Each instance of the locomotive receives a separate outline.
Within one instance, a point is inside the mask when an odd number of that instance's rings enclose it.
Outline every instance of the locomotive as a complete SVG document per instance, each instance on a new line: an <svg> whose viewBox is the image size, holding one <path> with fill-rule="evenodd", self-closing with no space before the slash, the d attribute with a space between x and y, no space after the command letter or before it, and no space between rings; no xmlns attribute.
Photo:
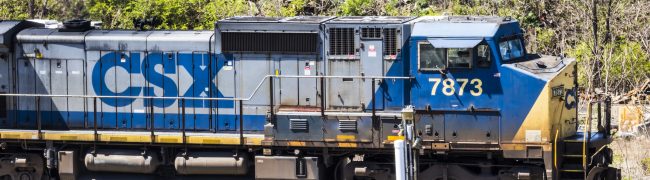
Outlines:
<svg viewBox="0 0 650 180"><path fill-rule="evenodd" d="M298 16L285 18L267 17L232 17L216 22L214 31L126 30L92 29L87 21L69 21L61 28L43 28L42 24L26 21L0 21L0 120L1 176L7 179L113 179L118 178L173 179L178 178L271 179L617 179L619 171L609 166L612 161L609 102L606 97L588 104L588 126L579 131L577 67L575 59L533 54L526 51L523 31L517 21L509 17L477 16L434 16L412 17L356 16L346 17ZM590 122L598 122L594 131Z"/></svg>

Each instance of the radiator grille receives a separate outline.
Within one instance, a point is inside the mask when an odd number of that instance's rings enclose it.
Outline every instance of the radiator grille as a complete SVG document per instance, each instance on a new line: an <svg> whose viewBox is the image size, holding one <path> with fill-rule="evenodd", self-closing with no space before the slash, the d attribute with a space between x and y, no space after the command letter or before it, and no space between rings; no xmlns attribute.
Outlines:
<svg viewBox="0 0 650 180"><path fill-rule="evenodd" d="M357 129L357 121L355 120L339 120L339 130L342 131L356 131Z"/></svg>
<svg viewBox="0 0 650 180"><path fill-rule="evenodd" d="M307 119L290 119L290 129L296 131L307 131L308 129L308 123Z"/></svg>
<svg viewBox="0 0 650 180"><path fill-rule="evenodd" d="M264 53L270 52L283 53L317 53L318 49L318 34L314 33L262 33L240 32L223 32L221 39L222 51L227 52L241 52Z"/></svg>
<svg viewBox="0 0 650 180"><path fill-rule="evenodd" d="M331 55L353 55L355 54L354 43L354 29L352 28L331 28L329 31L329 48L330 46L329 53Z"/></svg>
<svg viewBox="0 0 650 180"><path fill-rule="evenodd" d="M390 28L388 29L384 29L383 34L384 32L384 44L383 46L384 50L384 54L389 55L397 55L398 52L397 51L398 44L397 39L397 30L394 28Z"/></svg>
<svg viewBox="0 0 650 180"><path fill-rule="evenodd" d="M381 37L381 33L382 29L380 28L362 28L361 31L361 37L363 38L380 39Z"/></svg>

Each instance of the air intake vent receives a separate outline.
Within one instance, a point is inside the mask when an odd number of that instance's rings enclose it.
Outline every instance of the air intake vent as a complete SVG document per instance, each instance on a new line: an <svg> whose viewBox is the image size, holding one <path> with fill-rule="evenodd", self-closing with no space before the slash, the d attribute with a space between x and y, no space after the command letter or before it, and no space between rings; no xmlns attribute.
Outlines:
<svg viewBox="0 0 650 180"><path fill-rule="evenodd" d="M329 47L330 45L329 54L332 55L353 55L355 54L354 41L354 29L352 28L332 28L330 29L329 30Z"/></svg>
<svg viewBox="0 0 650 180"><path fill-rule="evenodd" d="M384 29L383 34L384 32L384 43L383 47L384 49L384 53L387 55L397 55L398 51L397 50L398 45L397 38L397 30L394 28L390 28L388 29Z"/></svg>
<svg viewBox="0 0 650 180"><path fill-rule="evenodd" d="M362 28L361 31L361 38L374 39L380 39L381 37L381 33L382 29L380 28Z"/></svg>
<svg viewBox="0 0 650 180"><path fill-rule="evenodd" d="M307 119L290 119L290 129L296 131L307 131L308 129L308 123Z"/></svg>
<svg viewBox="0 0 650 180"><path fill-rule="evenodd" d="M314 33L261 33L239 32L223 32L221 35L221 39L222 51L227 52L238 52L261 53L266 53L270 52L279 53L307 53L312 54L318 52L318 34Z"/></svg>
<svg viewBox="0 0 650 180"><path fill-rule="evenodd" d="M342 131L357 131L357 121L355 120L339 120L339 130Z"/></svg>

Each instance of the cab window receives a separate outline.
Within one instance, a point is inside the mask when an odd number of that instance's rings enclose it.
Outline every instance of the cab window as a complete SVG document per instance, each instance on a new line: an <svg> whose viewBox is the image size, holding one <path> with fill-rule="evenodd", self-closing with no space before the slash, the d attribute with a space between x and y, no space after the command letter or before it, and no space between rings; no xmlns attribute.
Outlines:
<svg viewBox="0 0 650 180"><path fill-rule="evenodd" d="M447 68L460 69L472 68L475 66L482 68L486 68L490 66L492 61L491 51L490 47L484 42L481 43L472 48L436 48L428 42L420 42L418 45L418 66L420 71L433 71L442 70Z"/></svg>
<svg viewBox="0 0 650 180"><path fill-rule="evenodd" d="M476 47L477 55L477 66L480 67L489 67L492 61L491 55L491 51L488 45L486 44L481 44Z"/></svg>
<svg viewBox="0 0 650 180"><path fill-rule="evenodd" d="M419 69L422 70L438 70L445 69L446 67L446 62L445 49L435 48L430 44L427 42L420 42L418 45L418 53L419 62L418 60Z"/></svg>
<svg viewBox="0 0 650 180"><path fill-rule="evenodd" d="M448 64L450 68L470 68L472 63L473 56L472 55L472 49L470 48L448 48L447 51L447 56Z"/></svg>
<svg viewBox="0 0 650 180"><path fill-rule="evenodd" d="M514 38L516 39L512 39L499 42L499 48L501 57L503 61L508 61L516 59L524 56L525 54L523 46L520 38Z"/></svg>

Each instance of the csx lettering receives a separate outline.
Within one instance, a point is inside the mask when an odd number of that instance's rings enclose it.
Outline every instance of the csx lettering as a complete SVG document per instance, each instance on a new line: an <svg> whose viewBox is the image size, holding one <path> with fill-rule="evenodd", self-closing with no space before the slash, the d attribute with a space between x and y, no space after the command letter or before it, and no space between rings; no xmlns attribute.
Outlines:
<svg viewBox="0 0 650 180"><path fill-rule="evenodd" d="M455 80L448 78L444 79L438 78L429 78L428 80L433 83L431 93L432 97L436 95L439 87L441 83L443 87L439 89L442 91L443 95L448 96L453 96L457 91L459 96L464 95L467 84L470 84L470 88L469 91L472 96L480 96L483 92L482 85L482 81L479 79L474 79L468 80L470 79L459 78ZM456 90L456 84L458 83L460 87Z"/></svg>
<svg viewBox="0 0 650 180"><path fill-rule="evenodd" d="M141 53L137 52L131 52L130 56L125 53L109 53L102 56L95 64L91 76L92 80L92 84L95 94L103 96L138 96L142 93L145 96L158 96L154 91L154 86L162 88L162 96L167 97L176 97L180 95L182 97L224 97L212 80L216 78L217 73L223 63L217 63L216 70L209 74L208 64L212 61L217 60L206 53L148 53L142 62ZM121 68L130 74L140 74L149 85L145 87L143 84L135 85L131 82L129 87L120 92L115 92L106 84L106 75L110 68ZM179 88L172 78L168 77L169 74L177 75L182 67L191 75L192 81L182 83L192 83L186 92L178 92ZM134 102L137 99L126 99L100 98L103 102L111 106L119 107L126 106ZM174 104L176 100L172 99L155 99L151 101L144 101L144 106L164 107L168 107ZM210 107L210 102L206 102L201 100L188 100L185 105L188 107ZM220 101L211 107L230 108L234 107L232 101ZM116 83L123 83L124 79L116 79ZM163 67L159 71L157 67ZM213 90L211 96L209 90Z"/></svg>

